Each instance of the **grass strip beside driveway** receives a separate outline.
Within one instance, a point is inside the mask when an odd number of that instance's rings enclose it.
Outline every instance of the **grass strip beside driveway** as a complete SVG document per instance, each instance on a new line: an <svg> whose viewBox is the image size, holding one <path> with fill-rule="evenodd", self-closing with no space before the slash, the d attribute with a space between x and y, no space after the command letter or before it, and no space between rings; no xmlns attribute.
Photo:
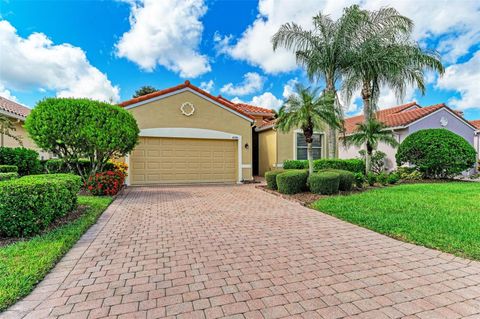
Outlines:
<svg viewBox="0 0 480 319"><path fill-rule="evenodd" d="M358 194L347 196L337 196L321 199L312 204L313 208L344 220L395 238L472 259L480 260L480 183L452 182L450 183L415 184L402 185L373 190Z"/></svg>
<svg viewBox="0 0 480 319"><path fill-rule="evenodd" d="M79 205L87 205L88 207L85 213L77 219L50 232L33 238L0 248L0 311L4 310L20 298L25 296L32 291L36 284L44 278L53 267L61 258L78 240L92 224L94 224L103 211L107 208L112 201L112 198L108 197L79 196Z"/></svg>

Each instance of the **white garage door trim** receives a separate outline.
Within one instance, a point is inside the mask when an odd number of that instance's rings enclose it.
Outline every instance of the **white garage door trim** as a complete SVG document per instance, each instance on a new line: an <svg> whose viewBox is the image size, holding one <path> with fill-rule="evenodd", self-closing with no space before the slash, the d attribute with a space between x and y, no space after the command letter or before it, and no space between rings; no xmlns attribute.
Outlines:
<svg viewBox="0 0 480 319"><path fill-rule="evenodd" d="M242 164L242 137L236 134L213 130L193 128L151 128L140 130L139 137L153 137L176 138L206 139L237 140L238 168L237 183L241 183L243 179ZM128 174L126 184L130 186L130 156L126 155L126 162L128 166Z"/></svg>

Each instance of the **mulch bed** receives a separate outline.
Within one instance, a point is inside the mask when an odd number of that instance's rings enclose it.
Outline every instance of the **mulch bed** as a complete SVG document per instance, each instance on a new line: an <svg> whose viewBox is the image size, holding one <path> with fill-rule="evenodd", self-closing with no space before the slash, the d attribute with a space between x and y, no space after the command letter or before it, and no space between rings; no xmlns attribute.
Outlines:
<svg viewBox="0 0 480 319"><path fill-rule="evenodd" d="M77 209L64 216L59 218L54 221L44 230L37 235L41 235L49 232L66 224L68 224L84 215L88 208L88 205L79 205ZM10 237L0 237L0 248L10 244L30 239L33 237L18 237L14 238Z"/></svg>

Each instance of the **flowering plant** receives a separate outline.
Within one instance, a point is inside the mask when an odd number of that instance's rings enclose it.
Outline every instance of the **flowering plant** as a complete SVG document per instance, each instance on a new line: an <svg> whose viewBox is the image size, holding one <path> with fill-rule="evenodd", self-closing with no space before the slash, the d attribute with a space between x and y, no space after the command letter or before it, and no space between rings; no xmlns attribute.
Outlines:
<svg viewBox="0 0 480 319"><path fill-rule="evenodd" d="M99 173L89 177L86 183L86 187L93 195L98 196L107 195L111 196L117 194L123 185L125 179L125 175L121 171L117 170L115 171L107 171Z"/></svg>
<svg viewBox="0 0 480 319"><path fill-rule="evenodd" d="M125 162L117 161L112 160L111 162L114 166L116 171L120 171L125 177L129 175L127 173L128 171L128 166Z"/></svg>

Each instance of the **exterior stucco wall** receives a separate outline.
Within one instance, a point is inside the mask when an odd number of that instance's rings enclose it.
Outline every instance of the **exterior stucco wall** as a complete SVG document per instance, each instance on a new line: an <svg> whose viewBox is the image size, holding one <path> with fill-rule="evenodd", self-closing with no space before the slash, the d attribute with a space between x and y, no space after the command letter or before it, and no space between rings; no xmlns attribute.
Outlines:
<svg viewBox="0 0 480 319"><path fill-rule="evenodd" d="M259 175L264 176L265 172L276 168L277 156L277 132L271 129L265 131L259 132L258 136L259 160Z"/></svg>
<svg viewBox="0 0 480 319"><path fill-rule="evenodd" d="M386 166L387 170L393 170L397 168L395 156L397 149L391 146L384 143L379 143L378 150L383 152L387 155L386 158ZM349 146L345 146L340 140L339 147L339 158L343 159L360 158L359 150L365 149L365 147ZM398 130L393 133L398 143L401 143L408 135L408 130Z"/></svg>
<svg viewBox="0 0 480 319"><path fill-rule="evenodd" d="M15 119L11 119L14 124L15 130L11 132L13 135L20 136L22 141L23 147L35 150L39 153L41 159L47 159L51 157L48 153L43 151L35 144L33 140L29 138L28 134L23 126L24 123ZM8 136L3 136L4 147L21 147L18 141Z"/></svg>
<svg viewBox="0 0 480 319"><path fill-rule="evenodd" d="M443 128L447 129L458 135L462 136L466 140L472 145L474 145L474 129L448 111L444 109L440 109L439 111L435 112L430 115L423 118L417 122L410 125L408 129L408 134L411 134L419 130L425 129L438 128ZM443 116L448 122L447 125L443 127L440 122Z"/></svg>
<svg viewBox="0 0 480 319"><path fill-rule="evenodd" d="M140 129L155 128L196 128L214 130L242 136L242 163L243 179L248 180L252 179L252 132L251 123L247 120L215 104L200 96L188 91L184 91L164 98L128 109L136 119ZM184 102L189 102L194 105L195 111L192 116L186 116L181 112L180 107ZM248 143L249 148L243 147Z"/></svg>

